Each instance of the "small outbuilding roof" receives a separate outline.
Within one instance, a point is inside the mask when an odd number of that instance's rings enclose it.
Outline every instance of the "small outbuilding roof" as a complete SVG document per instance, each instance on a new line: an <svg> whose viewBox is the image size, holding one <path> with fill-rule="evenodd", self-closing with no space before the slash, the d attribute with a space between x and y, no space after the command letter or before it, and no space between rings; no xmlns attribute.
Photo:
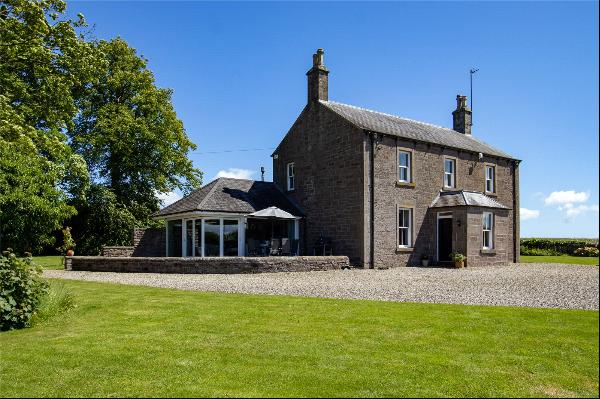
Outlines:
<svg viewBox="0 0 600 399"><path fill-rule="evenodd" d="M320 100L320 103L335 113L361 129L399 137L403 138L467 151L475 153L481 153L508 159L517 159L512 156L491 146L483 141L476 138L471 135L464 134L451 129L375 111L337 102Z"/></svg>
<svg viewBox="0 0 600 399"><path fill-rule="evenodd" d="M241 179L227 178L218 178L194 191L185 197L166 207L157 212L154 217L160 218L178 214L197 211L250 214L274 206L296 217L300 217L304 215L301 209L290 200L274 183Z"/></svg>
<svg viewBox="0 0 600 399"><path fill-rule="evenodd" d="M479 192L461 190L459 191L443 191L439 193L430 206L431 208L463 206L472 206L503 209L512 209L497 201L493 198Z"/></svg>

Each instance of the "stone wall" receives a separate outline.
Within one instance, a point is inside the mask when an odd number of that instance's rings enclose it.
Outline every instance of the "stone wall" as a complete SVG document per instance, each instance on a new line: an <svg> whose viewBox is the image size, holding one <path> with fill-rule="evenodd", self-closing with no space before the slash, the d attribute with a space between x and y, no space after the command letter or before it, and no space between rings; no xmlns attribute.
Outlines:
<svg viewBox="0 0 600 399"><path fill-rule="evenodd" d="M74 256L65 258L65 266L66 270L105 272L133 272L156 273L197 274L226 274L276 272L296 272L334 270L349 267L348 256L311 256L289 257L238 257L204 258L128 257L100 257Z"/></svg>
<svg viewBox="0 0 600 399"><path fill-rule="evenodd" d="M101 255L105 257L129 257L133 255L135 247L131 246L103 246Z"/></svg>
<svg viewBox="0 0 600 399"><path fill-rule="evenodd" d="M166 235L165 228L135 228L133 232L133 244L135 248L131 256L136 257L162 257L166 255Z"/></svg>
<svg viewBox="0 0 600 399"><path fill-rule="evenodd" d="M363 139L364 133L317 102L310 102L303 111L275 151L273 159L273 180L283 191L305 211L306 215L302 222L302 253L309 255L313 255L313 246L320 236L332 238L333 255L347 255L353 265L362 265L365 257L363 244L364 220L363 205L365 194L363 176ZM286 166L291 162L295 163L295 190L287 191L287 177Z"/></svg>
<svg viewBox="0 0 600 399"><path fill-rule="evenodd" d="M165 236L165 228L134 228L132 235L133 246L104 246L102 249L101 255L107 257L160 257L165 256L166 237Z"/></svg>

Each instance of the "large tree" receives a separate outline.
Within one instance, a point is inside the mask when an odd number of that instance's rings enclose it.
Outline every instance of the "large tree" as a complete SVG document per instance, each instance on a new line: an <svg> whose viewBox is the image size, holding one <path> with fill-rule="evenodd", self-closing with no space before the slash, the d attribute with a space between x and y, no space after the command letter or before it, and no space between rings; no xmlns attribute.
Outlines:
<svg viewBox="0 0 600 399"><path fill-rule="evenodd" d="M53 241L52 232L60 227L65 219L74 214L75 210L66 200L83 195L88 181L87 171L82 157L73 152L67 141L66 130L72 127L77 110L75 100L94 79L98 66L103 60L94 55L98 51L76 32L84 23L82 16L76 21L64 18L65 2L60 0L29 1L21 0L0 1L0 248L11 246L18 251L36 250Z"/></svg>
<svg viewBox="0 0 600 399"><path fill-rule="evenodd" d="M121 38L108 41L99 41L95 47L105 60L104 67L100 72L98 82L88 88L78 101L80 111L69 133L74 149L85 158L93 181L110 189L115 195L116 201L126 206L134 215L138 221L146 222L151 214L159 209L158 193L171 191L177 188L186 193L201 183L201 172L193 166L186 154L197 147L189 139L181 122L176 115L171 100L172 90L157 87L152 73L147 67L147 61L139 55Z"/></svg>

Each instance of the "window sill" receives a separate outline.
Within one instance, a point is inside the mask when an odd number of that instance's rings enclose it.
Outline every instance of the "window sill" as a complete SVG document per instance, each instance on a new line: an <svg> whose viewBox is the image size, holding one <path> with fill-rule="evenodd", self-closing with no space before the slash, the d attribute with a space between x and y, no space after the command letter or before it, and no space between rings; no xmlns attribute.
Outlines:
<svg viewBox="0 0 600 399"><path fill-rule="evenodd" d="M491 192L485 191L484 194L491 197L497 197L497 193L495 192Z"/></svg>
<svg viewBox="0 0 600 399"><path fill-rule="evenodd" d="M457 188L455 187L450 187L444 186L443 188L442 186L442 191L457 191Z"/></svg>
<svg viewBox="0 0 600 399"><path fill-rule="evenodd" d="M398 187L415 188L416 186L417 185L413 182L408 182L396 181L395 186Z"/></svg>
<svg viewBox="0 0 600 399"><path fill-rule="evenodd" d="M396 249L396 253L406 253L411 252L415 249L412 247L397 247Z"/></svg>
<svg viewBox="0 0 600 399"><path fill-rule="evenodd" d="M481 255L496 255L496 250L494 249L481 249L480 252Z"/></svg>

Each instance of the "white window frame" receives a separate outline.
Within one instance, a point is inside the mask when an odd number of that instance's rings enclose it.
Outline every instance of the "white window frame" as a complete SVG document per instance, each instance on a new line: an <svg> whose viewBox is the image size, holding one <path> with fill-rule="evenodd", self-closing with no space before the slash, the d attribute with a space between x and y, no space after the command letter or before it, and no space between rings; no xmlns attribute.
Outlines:
<svg viewBox="0 0 600 399"><path fill-rule="evenodd" d="M410 151L400 150L398 152L398 181L404 183L410 183L412 180L412 154ZM400 161L403 154L407 155L407 165L402 165ZM406 170L406 179L401 179L401 172L402 168Z"/></svg>
<svg viewBox="0 0 600 399"><path fill-rule="evenodd" d="M412 240L413 216L413 210L410 208L399 207L397 214L397 225L398 233L397 244L398 248L412 248L413 246ZM408 221L408 225L405 226L401 226L400 223L401 220L400 215L401 212L407 212L409 217L404 219ZM403 236L399 233L403 230L406 230L407 244L400 244L401 236Z"/></svg>
<svg viewBox="0 0 600 399"><path fill-rule="evenodd" d="M447 157L445 158L444 159L444 175L443 180L444 188L455 188L456 186L456 168L457 164L456 159ZM447 172L446 169L447 162L451 162L452 166L452 173ZM447 176L451 176L451 185L447 185Z"/></svg>
<svg viewBox="0 0 600 399"><path fill-rule="evenodd" d="M291 162L286 165L287 186L287 191L291 191L295 190L295 166L294 162Z"/></svg>
<svg viewBox="0 0 600 399"><path fill-rule="evenodd" d="M495 193L495 170L496 170L495 166L491 165L486 165L485 168L485 191L489 193ZM488 173L491 169L492 176L491 174L491 178ZM490 188L492 189L488 189L488 186L492 187Z"/></svg>
<svg viewBox="0 0 600 399"><path fill-rule="evenodd" d="M493 249L494 245L494 233L493 235L494 227L494 214L491 212L483 212L482 219L482 248L486 250ZM490 223L489 228L486 228L486 218L489 216ZM489 236L489 242L486 246L486 232Z"/></svg>

